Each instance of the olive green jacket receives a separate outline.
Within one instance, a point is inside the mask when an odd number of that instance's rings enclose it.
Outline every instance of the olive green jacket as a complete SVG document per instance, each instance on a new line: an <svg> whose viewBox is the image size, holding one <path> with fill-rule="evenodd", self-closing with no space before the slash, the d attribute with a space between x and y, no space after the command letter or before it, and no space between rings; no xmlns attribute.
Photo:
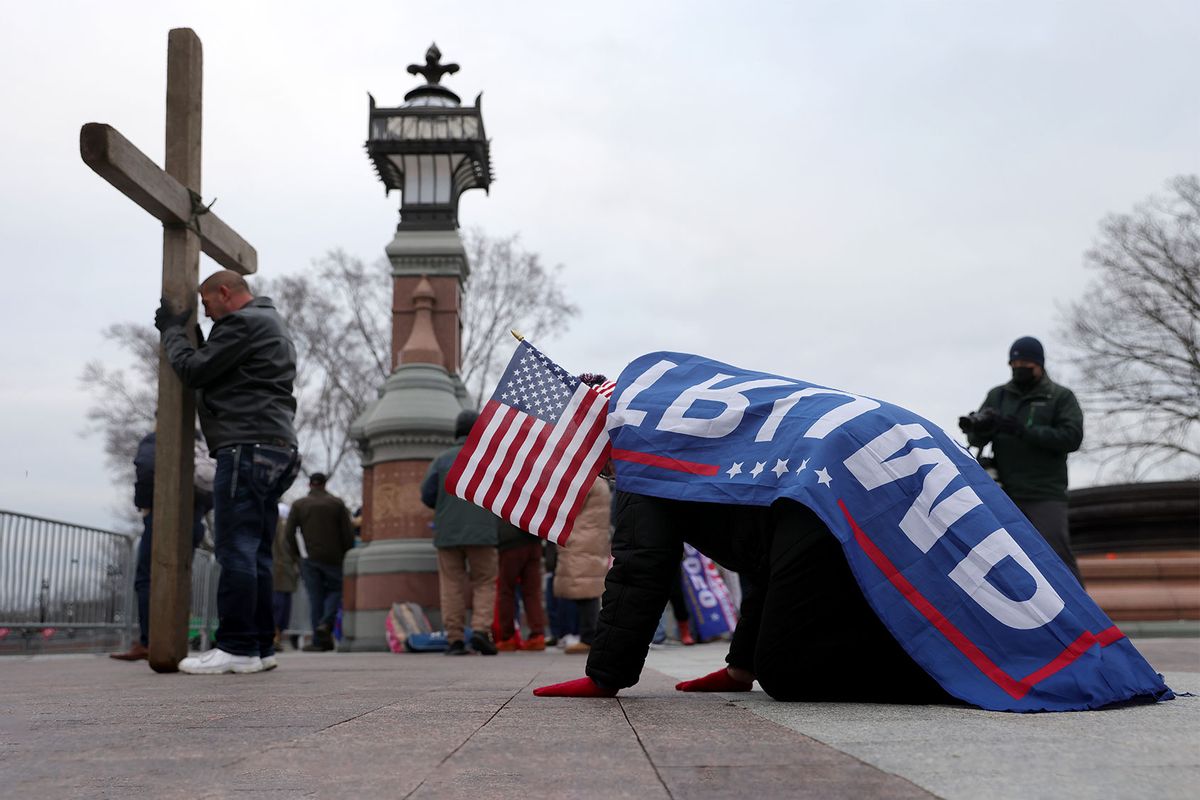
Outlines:
<svg viewBox="0 0 1200 800"><path fill-rule="evenodd" d="M451 467L466 441L464 436L457 439L455 446L441 453L431 464L421 485L421 498L424 505L435 510L434 519L434 546L438 548L473 546L496 546L498 541L498 526L499 518L490 511L446 492L444 484Z"/></svg>
<svg viewBox="0 0 1200 800"><path fill-rule="evenodd" d="M1002 415L1014 415L1021 427L1021 435L1000 434L968 434L968 441L973 446L982 447L991 441L1000 483L1009 496L1018 501L1067 500L1067 455L1079 449L1083 436L1083 414L1075 395L1067 388L1056 384L1046 375L1037 383L1024 392L1011 382L994 388L988 394L980 409L990 408Z"/></svg>

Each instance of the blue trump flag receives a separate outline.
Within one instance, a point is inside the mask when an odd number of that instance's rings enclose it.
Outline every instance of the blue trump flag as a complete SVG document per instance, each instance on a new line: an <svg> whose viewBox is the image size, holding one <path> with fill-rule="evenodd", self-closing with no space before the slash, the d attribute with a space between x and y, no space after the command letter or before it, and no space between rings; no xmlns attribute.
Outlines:
<svg viewBox="0 0 1200 800"><path fill-rule="evenodd" d="M907 653L953 696L986 709L1012 711L1075 710L1096 708L1122 701L1171 699L1172 693L1126 637L1095 604L1040 535L968 452L933 424L900 406L799 380L737 368L694 355L660 352L637 358L621 374L611 398L607 423L619 490L678 500L766 506L781 498L797 501L817 513L841 544L850 567L870 606Z"/></svg>

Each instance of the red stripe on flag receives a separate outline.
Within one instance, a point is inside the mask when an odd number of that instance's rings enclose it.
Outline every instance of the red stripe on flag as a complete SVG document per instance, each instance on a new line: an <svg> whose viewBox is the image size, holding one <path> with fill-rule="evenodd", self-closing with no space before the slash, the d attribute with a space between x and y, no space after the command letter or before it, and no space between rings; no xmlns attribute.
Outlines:
<svg viewBox="0 0 1200 800"><path fill-rule="evenodd" d="M720 468L716 465L712 465L686 461L634 451L619 449L612 449L612 456L614 460L638 463L670 470L705 476L715 476Z"/></svg>
<svg viewBox="0 0 1200 800"><path fill-rule="evenodd" d="M475 467L474 472L469 478L462 495L468 499L474 498L487 472L488 465L492 462L504 436L493 433L487 441L482 443L479 459ZM502 406L496 415L497 430L504 430L510 416L514 414L516 410ZM475 425L483 423L481 418ZM486 435L487 422L484 429Z"/></svg>
<svg viewBox="0 0 1200 800"><path fill-rule="evenodd" d="M548 466L552 461L554 451L570 424L574 411L578 409L578 401L573 398L571 402L575 406L570 417L561 418L556 424L541 428L524 462L520 464L515 487L516 492L512 504L506 503L503 516L515 525L527 530L521 523L521 519L536 510L536 502L539 483L548 480Z"/></svg>
<svg viewBox="0 0 1200 800"><path fill-rule="evenodd" d="M575 432L584 423L591 405L585 401L598 396L589 389L580 393L581 399L569 420L560 420L555 427L561 434L543 461L539 472L536 476L536 482L525 492L534 502L527 503L520 516L520 522L513 521L522 529L534 533L530 526L542 496L550 481L555 467L561 459Z"/></svg>
<svg viewBox="0 0 1200 800"><path fill-rule="evenodd" d="M505 467L506 473L504 481L512 481L508 496L504 500L504 506L497 509L493 505L492 510L511 522L513 513L524 494L524 490L529 479L529 475L533 473L533 465L554 428L542 421L529 417L533 422L513 462Z"/></svg>
<svg viewBox="0 0 1200 800"><path fill-rule="evenodd" d="M1057 656L1049 662L1023 679L1020 683L1027 691L1041 681L1051 676L1072 663L1092 646L1097 644L1097 638L1090 631L1085 631L1069 645Z"/></svg>
<svg viewBox="0 0 1200 800"><path fill-rule="evenodd" d="M504 452L497 453L502 462L489 465L490 486L480 504L489 509L493 507L501 489L504 485L504 478L519 452L520 446L524 443L537 420L530 416L525 416L518 425L513 436Z"/></svg>
<svg viewBox="0 0 1200 800"><path fill-rule="evenodd" d="M489 400L485 405L468 438L466 443L460 451L447 474L444 487L447 492L455 496L463 496L458 490L459 483L465 468L470 458L492 417L503 408L499 403Z"/></svg>
<svg viewBox="0 0 1200 800"><path fill-rule="evenodd" d="M1125 637L1115 625L1097 635L1086 631L1052 660L1020 681L1014 679L993 662L909 582L857 524L842 500L838 500L838 504L854 532L856 541L876 566L913 606L981 671L1014 699L1021 699L1037 684L1071 664L1095 644L1105 647Z"/></svg>
<svg viewBox="0 0 1200 800"><path fill-rule="evenodd" d="M584 504L591 487L590 482L585 481L567 509L564 519L567 521L557 538L556 543L560 545L566 545L573 530L573 522ZM589 468L603 467L610 457L611 444L606 442L598 459ZM598 475L591 480L598 479Z"/></svg>
<svg viewBox="0 0 1200 800"><path fill-rule="evenodd" d="M594 445L597 437L604 429L605 415L596 413L597 407L606 405L606 400L594 393L583 393L576 418L580 423L558 442L561 453L554 461L553 467L548 470L552 481L545 487L552 493L548 499L544 496L538 498L538 508L531 520L529 531L548 538L554 528L558 511L567 493L571 491L571 484Z"/></svg>
<svg viewBox="0 0 1200 800"><path fill-rule="evenodd" d="M590 409L593 418L580 443L575 449L578 455L573 459L563 476L547 514L538 527L545 532L545 536L563 544L569 537L573 521L600 469L607 460L607 451L610 447L606 427L606 414L595 414L595 409ZM591 455L602 437L604 443L597 455ZM607 401L597 400L603 405Z"/></svg>

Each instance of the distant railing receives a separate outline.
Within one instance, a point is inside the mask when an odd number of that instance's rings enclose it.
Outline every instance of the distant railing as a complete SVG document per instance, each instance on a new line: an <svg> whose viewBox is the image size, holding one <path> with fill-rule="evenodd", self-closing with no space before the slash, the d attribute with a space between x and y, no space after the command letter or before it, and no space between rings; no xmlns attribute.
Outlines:
<svg viewBox="0 0 1200 800"><path fill-rule="evenodd" d="M91 652L129 645L137 631L137 607L134 589L137 536L93 528L0 510L0 654L43 652ZM220 571L211 551L197 548L192 556L189 641L201 650L209 649L217 624L217 587ZM290 623L283 633L305 639L311 635L306 592L301 585L293 596Z"/></svg>
<svg viewBox="0 0 1200 800"><path fill-rule="evenodd" d="M133 585L135 536L0 510L0 627L8 637L18 632L28 637L35 629L48 639L57 630L115 635L124 641L135 620Z"/></svg>
<svg viewBox="0 0 1200 800"><path fill-rule="evenodd" d="M217 587L220 569L216 562L212 552L196 549L194 553L191 571L191 587L189 639L193 641L198 640L198 649L202 651L210 648L212 635L217 623Z"/></svg>

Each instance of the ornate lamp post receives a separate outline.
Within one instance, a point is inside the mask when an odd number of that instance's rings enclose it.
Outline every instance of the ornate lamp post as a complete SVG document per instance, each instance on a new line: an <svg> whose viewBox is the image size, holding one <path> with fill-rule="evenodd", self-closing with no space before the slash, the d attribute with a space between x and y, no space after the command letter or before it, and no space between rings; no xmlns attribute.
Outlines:
<svg viewBox="0 0 1200 800"><path fill-rule="evenodd" d="M460 97L440 83L443 76L459 71L458 64L443 64L436 44L427 51L425 65L410 65L407 71L427 81L408 92L401 107L379 108L371 97L366 149L386 192L401 192L400 224L386 250L393 272L392 372L379 395L350 429L363 454L363 536L366 546L350 551L344 564L343 650L386 650L384 620L392 602L412 599L428 609L438 608L438 581L430 528L432 514L419 501L419 486L430 460L453 442L454 417L466 406L467 393L458 375L461 363L461 292L470 267L458 231L458 202L463 191L488 188L492 180L489 149L477 96L474 106L462 106Z"/></svg>

